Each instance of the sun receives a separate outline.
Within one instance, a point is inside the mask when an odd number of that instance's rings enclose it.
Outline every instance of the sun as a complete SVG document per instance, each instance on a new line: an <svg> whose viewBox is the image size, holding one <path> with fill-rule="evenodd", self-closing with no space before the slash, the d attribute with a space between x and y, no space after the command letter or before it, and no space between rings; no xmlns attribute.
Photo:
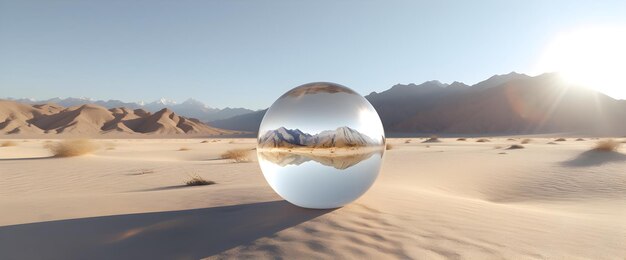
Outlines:
<svg viewBox="0 0 626 260"><path fill-rule="evenodd" d="M588 26L560 33L548 44L537 63L535 72L539 73L548 72L557 72L569 83L593 89L617 99L626 99L626 26Z"/></svg>

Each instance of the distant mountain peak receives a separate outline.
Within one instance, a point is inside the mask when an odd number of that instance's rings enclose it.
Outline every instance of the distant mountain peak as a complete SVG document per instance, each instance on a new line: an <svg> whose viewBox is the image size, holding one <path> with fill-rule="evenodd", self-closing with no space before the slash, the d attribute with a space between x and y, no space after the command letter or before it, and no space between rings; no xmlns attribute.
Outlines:
<svg viewBox="0 0 626 260"><path fill-rule="evenodd" d="M155 103L165 105L173 105L177 104L177 102L173 100L171 100L163 97L158 100L152 103Z"/></svg>
<svg viewBox="0 0 626 260"><path fill-rule="evenodd" d="M168 108L180 115L185 117L196 118L204 122L218 120L253 112L253 110L242 108L230 108L222 109L212 108L202 102L195 99L191 98L180 104L175 101L165 98L160 99L149 103L143 101L135 102L125 102L118 100L97 100L85 97L76 98L72 97L64 98L57 97L46 100L24 99L18 99L8 98L8 100L13 100L22 103L34 105L35 104L42 104L53 103L65 107L80 106L86 104L93 104L102 106L108 109L114 108L125 107L131 109L137 109L141 108L151 112L156 112L164 108Z"/></svg>

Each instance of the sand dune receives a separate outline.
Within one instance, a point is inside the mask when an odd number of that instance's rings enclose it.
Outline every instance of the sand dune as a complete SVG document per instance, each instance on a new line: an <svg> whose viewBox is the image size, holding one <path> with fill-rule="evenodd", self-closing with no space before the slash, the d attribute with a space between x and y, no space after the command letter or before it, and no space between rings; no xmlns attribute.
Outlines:
<svg viewBox="0 0 626 260"><path fill-rule="evenodd" d="M101 106L89 104L65 108L53 104L35 105L28 105L10 101L0 100L0 120L4 120L0 125L0 134L21 134L26 135L45 134L94 135L110 133L135 134L207 134L211 135L220 134L232 134L237 132L217 128L209 126L197 120L179 116L167 108L153 114L141 109L132 110L125 108L119 108L107 109Z"/></svg>
<svg viewBox="0 0 626 260"><path fill-rule="evenodd" d="M115 150L100 149L91 155L71 158L50 158L50 152L43 148L44 140L15 141L20 145L0 148L0 259L143 258L169 259L228 258L320 258L503 259L620 259L626 257L626 163L624 151L610 152L589 152L595 141L565 141L553 146L546 143L554 138L533 137L534 142L524 145L525 149L502 151L512 143L504 138L492 138L490 143L477 143L472 138L465 142L442 138L440 143L405 142L406 138L388 140L395 148L386 152L381 175L370 191L354 203L336 210L304 210L288 204L275 194L264 181L257 163L236 163L220 159L220 154L230 149L249 149L255 146L253 139L222 140L202 143L200 139L151 139L95 140L103 146L114 144ZM195 174L218 183L210 186L184 187L183 183ZM191 150L177 152L183 145Z"/></svg>

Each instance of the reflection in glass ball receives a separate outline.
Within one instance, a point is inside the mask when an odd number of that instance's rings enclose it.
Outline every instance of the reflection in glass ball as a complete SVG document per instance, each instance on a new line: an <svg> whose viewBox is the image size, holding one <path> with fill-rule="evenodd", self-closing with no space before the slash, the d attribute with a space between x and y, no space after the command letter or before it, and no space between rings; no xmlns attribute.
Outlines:
<svg viewBox="0 0 626 260"><path fill-rule="evenodd" d="M318 82L303 85L295 88L282 95L267 111L260 125L257 148L259 163L265 178L273 189L286 200L301 207L322 209L340 207L355 200L367 191L378 175L382 161L385 145L384 129L377 113L367 100L349 88L334 83Z"/></svg>

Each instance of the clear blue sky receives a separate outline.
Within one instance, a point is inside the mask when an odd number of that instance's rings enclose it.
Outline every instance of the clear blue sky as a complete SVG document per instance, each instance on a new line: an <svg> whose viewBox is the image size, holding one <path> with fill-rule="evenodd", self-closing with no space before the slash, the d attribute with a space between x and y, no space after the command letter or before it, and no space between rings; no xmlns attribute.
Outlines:
<svg viewBox="0 0 626 260"><path fill-rule="evenodd" d="M397 83L418 83L435 78L443 82L461 81L471 85L494 74L503 74L512 71L529 73L544 47L557 32L588 24L626 24L626 1L337 1L213 1L203 0L161 1L157 0L131 1L0 0L0 97L30 97L40 99L71 96L130 101L151 101L164 97L180 101L192 97L215 107L246 107L255 109L267 107L278 97L290 88L312 81L330 81L345 85L364 95L374 91L382 91Z"/></svg>

